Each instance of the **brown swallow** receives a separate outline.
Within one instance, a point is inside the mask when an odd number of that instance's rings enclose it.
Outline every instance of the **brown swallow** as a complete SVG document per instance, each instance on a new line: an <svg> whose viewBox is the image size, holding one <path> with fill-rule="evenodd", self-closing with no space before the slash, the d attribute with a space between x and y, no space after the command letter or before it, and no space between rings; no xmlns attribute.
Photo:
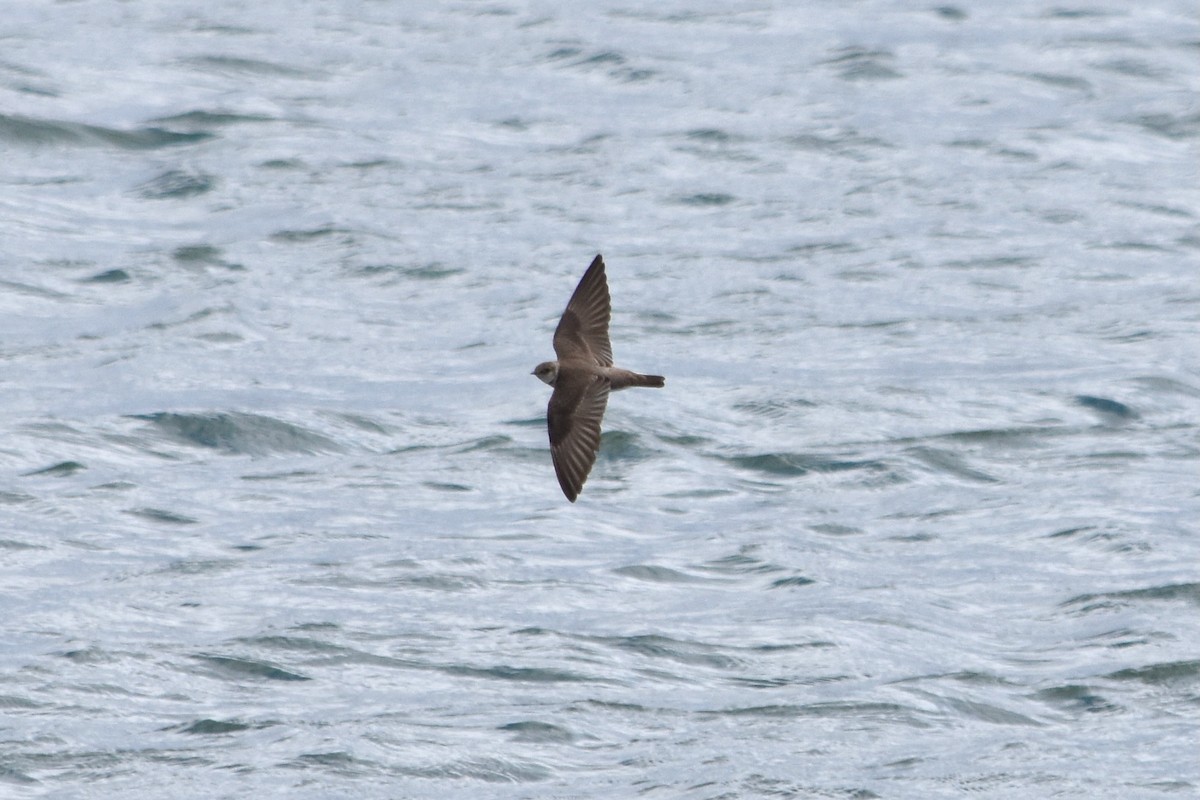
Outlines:
<svg viewBox="0 0 1200 800"><path fill-rule="evenodd" d="M608 329L611 313L611 304L602 255L597 255L578 284L559 322L553 337L553 347L559 359L539 364L531 373L554 388L548 405L547 418L553 464L562 490L569 501L575 501L594 464L600 444L601 422L610 392L634 386L662 388L665 384L665 377L637 373L614 366Z"/></svg>

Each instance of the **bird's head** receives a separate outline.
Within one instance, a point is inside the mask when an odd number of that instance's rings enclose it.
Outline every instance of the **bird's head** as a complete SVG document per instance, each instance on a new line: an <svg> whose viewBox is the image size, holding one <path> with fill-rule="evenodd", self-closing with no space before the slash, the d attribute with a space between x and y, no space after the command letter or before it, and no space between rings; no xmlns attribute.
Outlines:
<svg viewBox="0 0 1200 800"><path fill-rule="evenodd" d="M555 385L558 375L558 361L548 361L537 365L531 374L536 376L545 383L551 386Z"/></svg>

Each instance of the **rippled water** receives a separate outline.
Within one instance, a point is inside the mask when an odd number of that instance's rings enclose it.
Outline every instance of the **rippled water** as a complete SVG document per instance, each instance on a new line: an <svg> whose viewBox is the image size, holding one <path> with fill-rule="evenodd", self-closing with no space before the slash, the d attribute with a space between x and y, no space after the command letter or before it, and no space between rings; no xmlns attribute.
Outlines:
<svg viewBox="0 0 1200 800"><path fill-rule="evenodd" d="M0 435L0 795L71 797L1181 797L1199 791L1200 605L1200 25L1189 1L1127 4L658 3L123 3L8 3L0 42ZM617 362L667 376L667 389L614 395L598 464L577 505L563 500L550 467L543 419L548 390L527 372L551 354L550 335L568 295L596 251L609 262Z"/></svg>

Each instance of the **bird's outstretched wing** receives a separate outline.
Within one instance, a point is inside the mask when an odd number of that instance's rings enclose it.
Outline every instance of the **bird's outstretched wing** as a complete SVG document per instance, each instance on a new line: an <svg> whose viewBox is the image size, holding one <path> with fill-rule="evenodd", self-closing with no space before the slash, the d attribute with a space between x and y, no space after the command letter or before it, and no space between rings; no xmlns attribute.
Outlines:
<svg viewBox="0 0 1200 800"><path fill-rule="evenodd" d="M595 362L602 366L613 366L613 359L609 333L609 324L611 313L611 301L605 273L605 266L601 255L597 255L578 284L560 320L553 337L553 346L559 360L582 359Z"/></svg>
<svg viewBox="0 0 1200 800"><path fill-rule="evenodd" d="M595 461L600 444L601 422L606 406L610 390L609 382L602 377L574 371L560 371L548 408L547 417L552 458L558 480L565 495L571 502L575 501Z"/></svg>

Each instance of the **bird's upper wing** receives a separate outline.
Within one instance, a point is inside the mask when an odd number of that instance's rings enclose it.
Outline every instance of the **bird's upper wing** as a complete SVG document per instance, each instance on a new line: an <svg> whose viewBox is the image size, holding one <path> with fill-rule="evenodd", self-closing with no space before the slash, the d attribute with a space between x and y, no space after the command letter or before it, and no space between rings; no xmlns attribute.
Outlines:
<svg viewBox="0 0 1200 800"><path fill-rule="evenodd" d="M571 503L575 501L594 463L600 445L601 423L610 391L609 382L602 377L574 371L560 370L556 385L549 402L547 418L553 464L562 490Z"/></svg>
<svg viewBox="0 0 1200 800"><path fill-rule="evenodd" d="M558 324L553 339L553 346L559 360L582 359L593 361L602 366L613 366L613 359L608 330L611 313L611 301L605 273L605 266L601 255L597 255L578 284Z"/></svg>

